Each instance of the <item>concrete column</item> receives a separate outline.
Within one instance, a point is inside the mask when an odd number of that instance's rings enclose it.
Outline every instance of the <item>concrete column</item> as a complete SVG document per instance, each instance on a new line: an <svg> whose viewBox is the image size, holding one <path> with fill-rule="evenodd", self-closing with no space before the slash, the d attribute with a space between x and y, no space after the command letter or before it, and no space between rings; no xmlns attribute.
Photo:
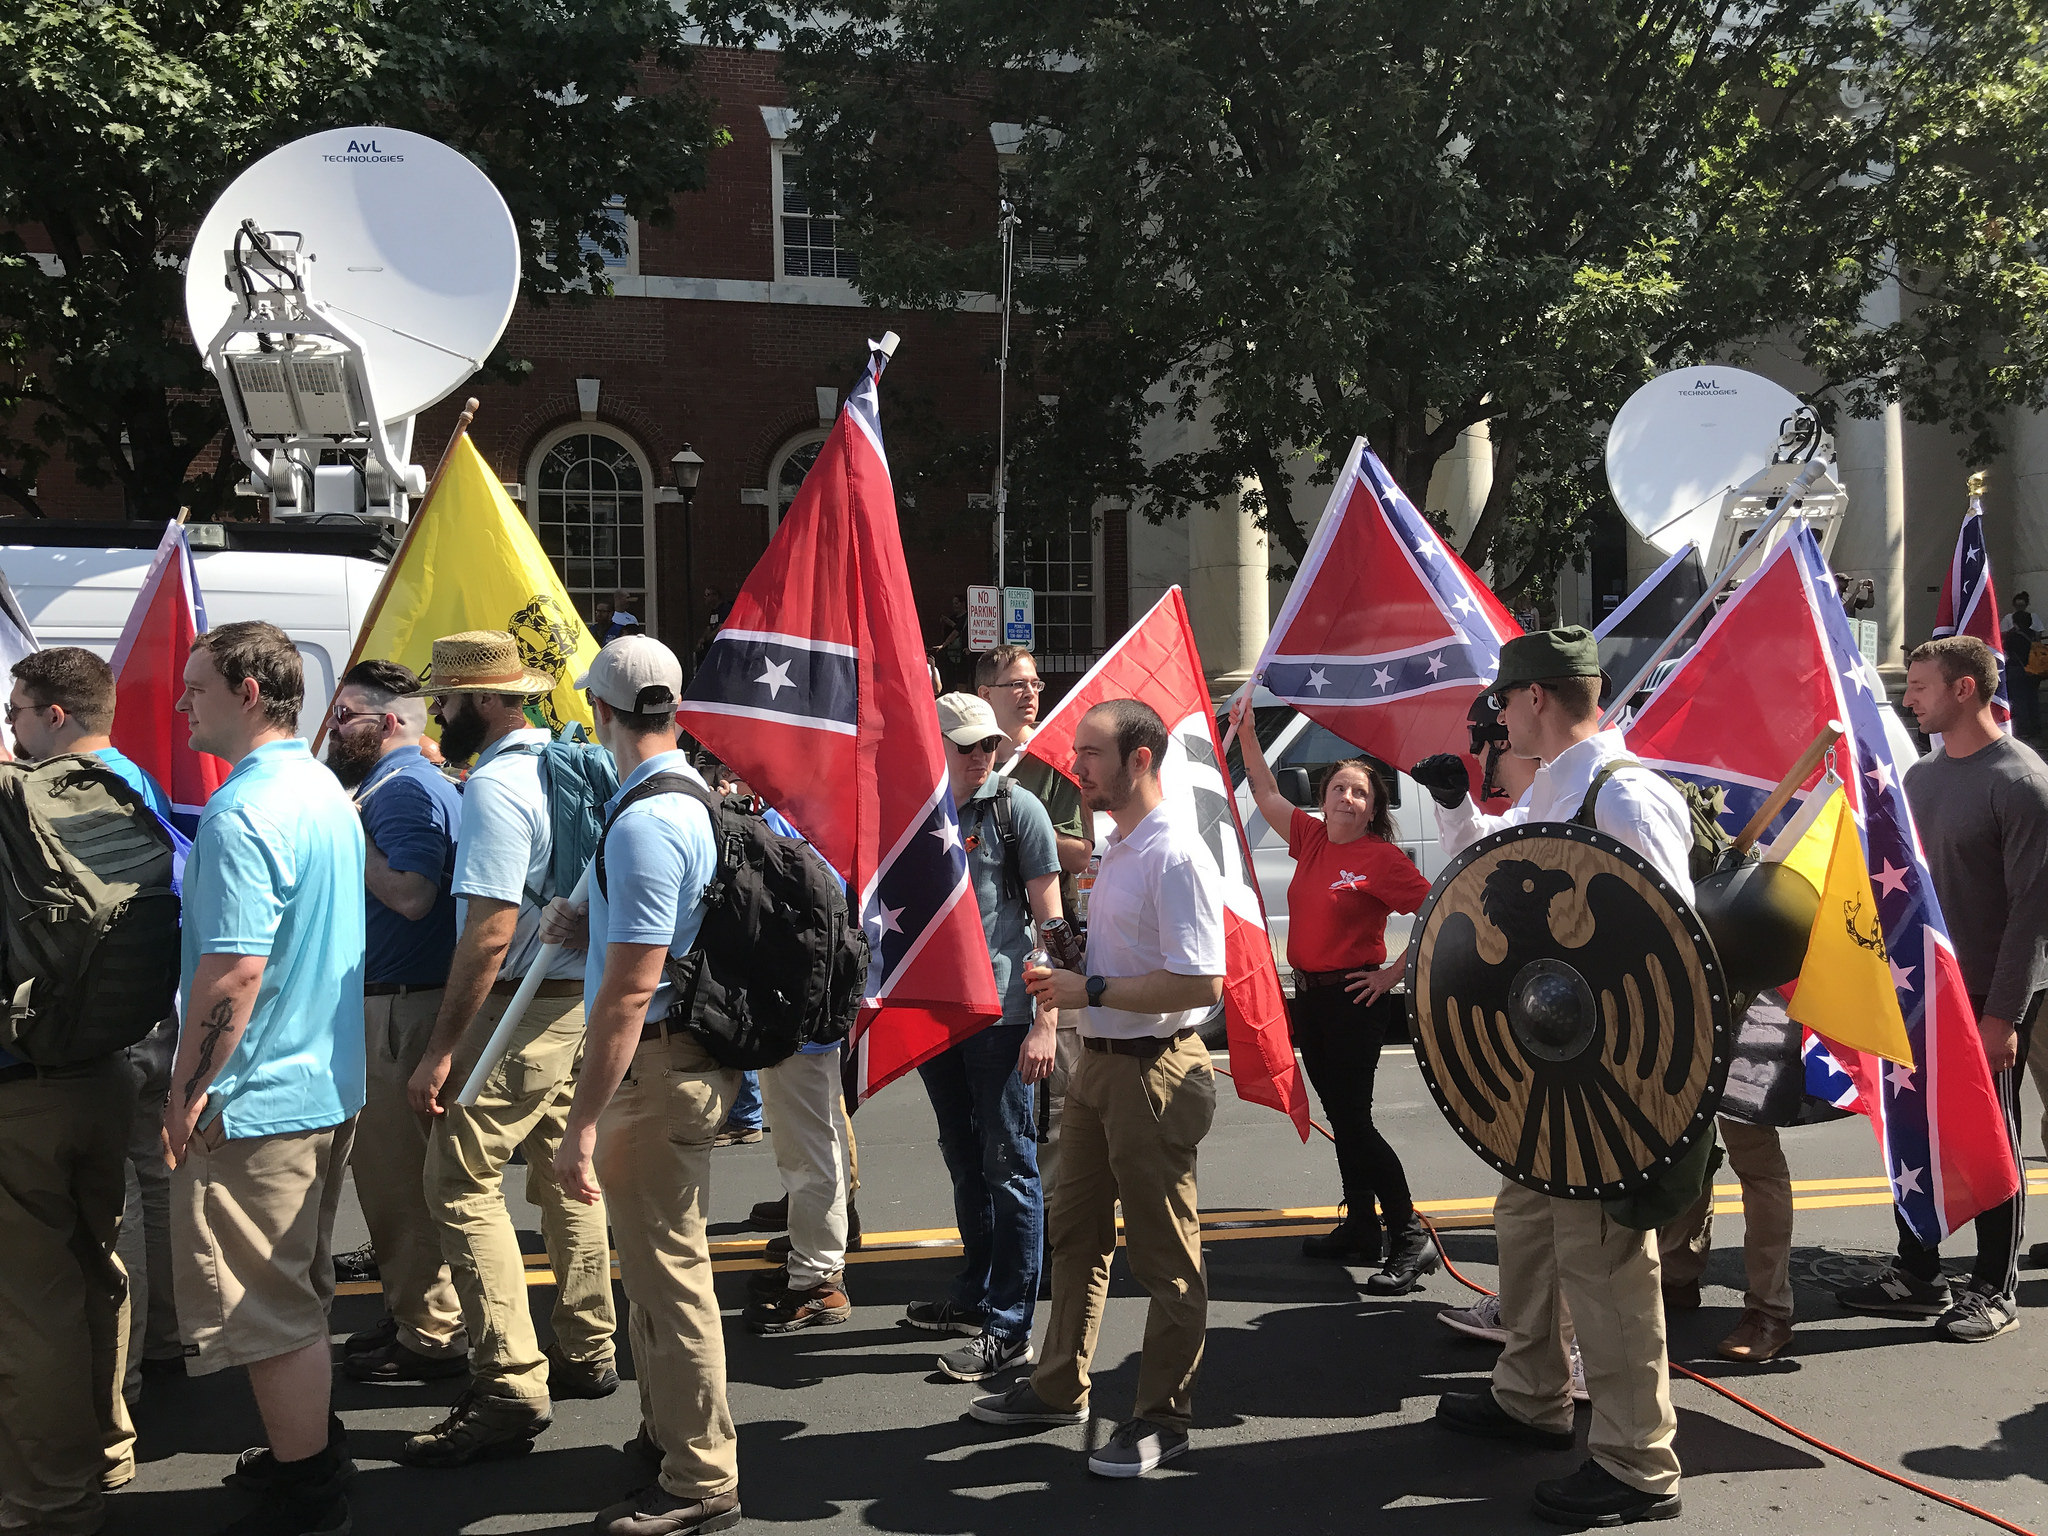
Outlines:
<svg viewBox="0 0 2048 1536"><path fill-rule="evenodd" d="M1220 696L1237 688L1249 675L1269 632L1267 542L1238 492L1192 510L1188 515L1188 574L1186 594L1193 629L1212 691Z"/></svg>
<svg viewBox="0 0 2048 1536"><path fill-rule="evenodd" d="M1906 497L1903 413L1894 403L1876 420L1844 418L1837 423L1836 442L1841 480L1850 497L1849 513L1833 550L1832 563L1841 575L1874 580L1877 599L1876 608L1858 613L1857 618L1875 619L1879 627L1879 672L1895 697L1903 688L1903 646L1905 619L1905 517Z"/></svg>
<svg viewBox="0 0 2048 1536"><path fill-rule="evenodd" d="M1422 502L1424 511L1444 511L1451 520L1451 539L1454 546L1461 547L1476 524L1491 489L1494 467L1489 424L1482 421L1461 433L1453 449L1437 462Z"/></svg>

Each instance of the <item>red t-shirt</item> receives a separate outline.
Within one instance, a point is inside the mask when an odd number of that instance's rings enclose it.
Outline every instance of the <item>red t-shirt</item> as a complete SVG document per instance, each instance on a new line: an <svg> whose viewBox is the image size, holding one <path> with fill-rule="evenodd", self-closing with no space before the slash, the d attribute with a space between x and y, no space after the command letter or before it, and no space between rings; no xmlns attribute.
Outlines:
<svg viewBox="0 0 2048 1536"><path fill-rule="evenodd" d="M1288 893L1287 963L1296 970L1326 972L1381 965L1386 960L1385 927L1390 912L1412 913L1418 909L1430 890L1430 883L1397 845L1370 834L1342 844L1331 842L1321 818L1296 807L1289 827L1289 851L1297 862Z"/></svg>

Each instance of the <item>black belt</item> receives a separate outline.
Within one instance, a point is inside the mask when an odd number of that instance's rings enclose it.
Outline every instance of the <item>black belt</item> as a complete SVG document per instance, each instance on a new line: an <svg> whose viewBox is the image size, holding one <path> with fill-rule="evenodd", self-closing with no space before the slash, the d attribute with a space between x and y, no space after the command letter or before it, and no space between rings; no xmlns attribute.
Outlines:
<svg viewBox="0 0 2048 1536"><path fill-rule="evenodd" d="M366 998L386 996L404 996L410 994L444 990L445 983L424 984L364 983L363 994Z"/></svg>
<svg viewBox="0 0 2048 1536"><path fill-rule="evenodd" d="M1098 1053L1128 1056L1144 1060L1152 1060L1179 1043L1196 1035L1196 1029L1188 1028L1166 1037L1110 1038L1082 1035L1082 1043L1085 1049Z"/></svg>
<svg viewBox="0 0 2048 1536"><path fill-rule="evenodd" d="M0 1068L0 1085L37 1079L54 1080L75 1080L96 1075L104 1066L104 1060L95 1060L84 1063L58 1067L38 1066L32 1063L17 1063Z"/></svg>
<svg viewBox="0 0 2048 1536"><path fill-rule="evenodd" d="M1351 978L1351 972L1347 970L1323 971L1306 971L1297 969L1292 972L1297 993L1303 991L1346 986ZM1352 969L1379 970L1380 966L1352 967Z"/></svg>
<svg viewBox="0 0 2048 1536"><path fill-rule="evenodd" d="M573 978L542 979L534 996L545 998L557 998L567 996L582 997L584 990L584 982ZM496 981L491 988L493 994L505 996L514 995L522 984L523 977Z"/></svg>

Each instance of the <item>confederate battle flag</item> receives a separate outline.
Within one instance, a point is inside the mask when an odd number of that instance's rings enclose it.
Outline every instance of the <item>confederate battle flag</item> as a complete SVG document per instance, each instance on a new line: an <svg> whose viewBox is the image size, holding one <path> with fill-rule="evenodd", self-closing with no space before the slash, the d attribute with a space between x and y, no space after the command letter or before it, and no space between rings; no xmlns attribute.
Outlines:
<svg viewBox="0 0 2048 1536"><path fill-rule="evenodd" d="M112 744L161 784L171 803L173 820L180 832L191 836L208 798L229 774L226 762L190 747L188 726L175 707L183 692L183 673L193 639L208 627L194 561L183 524L169 523L132 607L110 663L116 679L116 712L111 734Z"/></svg>

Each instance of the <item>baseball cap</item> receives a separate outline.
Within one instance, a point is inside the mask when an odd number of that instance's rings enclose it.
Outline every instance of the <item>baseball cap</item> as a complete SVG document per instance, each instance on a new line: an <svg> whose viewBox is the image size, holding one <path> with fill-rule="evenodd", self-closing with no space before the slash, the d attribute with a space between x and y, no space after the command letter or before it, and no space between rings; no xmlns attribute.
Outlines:
<svg viewBox="0 0 2048 1536"><path fill-rule="evenodd" d="M601 649L586 672L573 685L578 689L586 689L616 710L647 714L673 713L679 702L683 679L681 663L673 651L653 637L632 634L613 640Z"/></svg>
<svg viewBox="0 0 2048 1536"><path fill-rule="evenodd" d="M942 736L957 744L966 744L1004 735L989 703L977 695L955 692L940 696L936 702Z"/></svg>

